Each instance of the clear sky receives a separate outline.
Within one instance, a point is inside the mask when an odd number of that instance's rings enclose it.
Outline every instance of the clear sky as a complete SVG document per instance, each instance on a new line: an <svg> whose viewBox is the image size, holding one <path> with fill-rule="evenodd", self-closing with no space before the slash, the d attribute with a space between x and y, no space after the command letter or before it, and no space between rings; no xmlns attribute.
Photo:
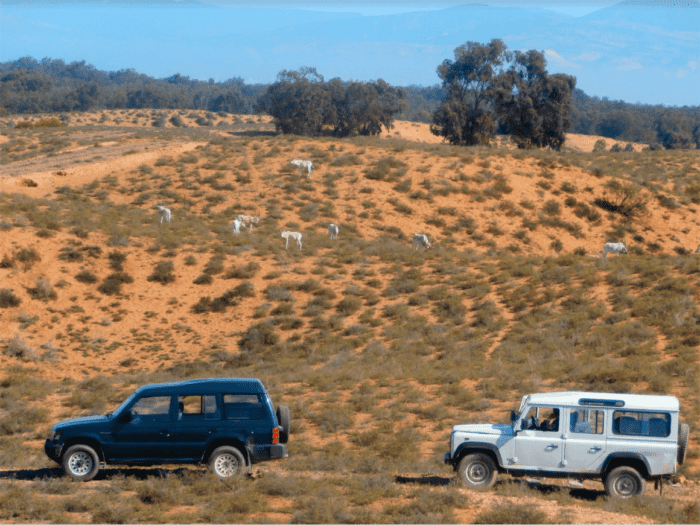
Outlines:
<svg viewBox="0 0 700 525"><path fill-rule="evenodd" d="M583 16L596 10L613 5L618 2L599 0L551 1L483 0L447 1L443 0L428 2L424 0L406 0L399 2L393 2L381 0L362 0L351 2L344 0L306 0L302 2L289 2L274 0L266 0L262 2L251 2L235 0L199 0L203 3L221 6L248 7L292 7L305 9L325 11L358 12L367 16L378 16L418 10L431 10L442 9L460 4L479 3L500 7L538 7L547 9L572 16Z"/></svg>

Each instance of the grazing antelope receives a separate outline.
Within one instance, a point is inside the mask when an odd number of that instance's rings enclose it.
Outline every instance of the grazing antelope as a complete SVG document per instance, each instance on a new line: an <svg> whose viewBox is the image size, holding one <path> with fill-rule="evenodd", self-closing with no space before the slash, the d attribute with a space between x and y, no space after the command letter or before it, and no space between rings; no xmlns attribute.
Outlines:
<svg viewBox="0 0 700 525"><path fill-rule="evenodd" d="M296 232L285 231L281 233L282 238L286 238L286 244L285 249L288 249L289 240L290 238L295 239L300 250L302 247L302 234L297 232Z"/></svg>
<svg viewBox="0 0 700 525"><path fill-rule="evenodd" d="M241 222L244 227L247 225L249 226L249 230L252 231L253 227L253 224L257 224L260 220L258 216L252 216L238 215L237 220Z"/></svg>
<svg viewBox="0 0 700 525"><path fill-rule="evenodd" d="M417 250L419 245L423 246L427 249L431 248L427 235L423 234L414 234L412 240L412 246Z"/></svg>
<svg viewBox="0 0 700 525"><path fill-rule="evenodd" d="M313 165L312 161L308 160L295 159L291 161L291 165L295 165L298 167L299 177L302 173L302 169L307 169L308 171L307 177L310 178L313 169Z"/></svg>
<svg viewBox="0 0 700 525"><path fill-rule="evenodd" d="M164 222L169 223L171 222L172 215L171 210L161 205L156 205L156 209L158 209L160 217L160 225Z"/></svg>
<svg viewBox="0 0 700 525"><path fill-rule="evenodd" d="M602 254L602 258L605 260L607 253L620 254L629 254L623 242L617 243L605 243Z"/></svg>
<svg viewBox="0 0 700 525"><path fill-rule="evenodd" d="M240 227L245 225L244 224L244 223L238 219L235 219L232 224L232 226L233 234L237 235L240 234Z"/></svg>
<svg viewBox="0 0 700 525"><path fill-rule="evenodd" d="M328 230L330 238L331 239L337 239L337 236L339 232L339 227L333 223L332 223L328 225Z"/></svg>

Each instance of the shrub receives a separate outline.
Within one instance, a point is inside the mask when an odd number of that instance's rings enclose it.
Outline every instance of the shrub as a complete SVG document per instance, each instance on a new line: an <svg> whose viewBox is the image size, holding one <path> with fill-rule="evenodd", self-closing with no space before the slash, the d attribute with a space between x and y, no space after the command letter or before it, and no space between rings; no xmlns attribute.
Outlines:
<svg viewBox="0 0 700 525"><path fill-rule="evenodd" d="M205 273L201 273L193 282L193 284L211 284L213 281L213 277L209 274Z"/></svg>
<svg viewBox="0 0 700 525"><path fill-rule="evenodd" d="M36 360L37 356L36 353L25 340L20 337L19 334L15 334L13 338L6 344L4 353L8 356L17 358L23 360L23 361Z"/></svg>
<svg viewBox="0 0 700 525"><path fill-rule="evenodd" d="M107 295L112 295L121 293L121 284L126 283L133 283L133 277L123 272L114 272L105 278L102 284L98 287L98 291Z"/></svg>
<svg viewBox="0 0 700 525"><path fill-rule="evenodd" d="M12 289L1 288L0 291L0 308L4 308L17 307L21 303L21 299L13 294Z"/></svg>
<svg viewBox="0 0 700 525"><path fill-rule="evenodd" d="M161 261L157 263L152 274L147 277L148 282L159 282L163 285L174 282L176 277L173 273L174 266L171 261Z"/></svg>
<svg viewBox="0 0 700 525"><path fill-rule="evenodd" d="M242 336L238 343L241 350L253 353L257 351L264 350L277 344L279 338L273 325L266 321L264 321L250 326Z"/></svg>
<svg viewBox="0 0 700 525"><path fill-rule="evenodd" d="M624 184L612 179L607 185L610 196L605 196L594 199L593 204L607 211L618 213L629 218L642 214L646 211L647 200L645 196L641 194L641 187L634 183Z"/></svg>
<svg viewBox="0 0 700 525"><path fill-rule="evenodd" d="M123 271L123 263L126 259L126 255L122 252L114 251L108 254L108 258L110 261L110 266L113 270L118 271Z"/></svg>
<svg viewBox="0 0 700 525"><path fill-rule="evenodd" d="M16 265L15 264L14 260L6 254L3 257L2 261L0 261L0 268L12 268Z"/></svg>
<svg viewBox="0 0 700 525"><path fill-rule="evenodd" d="M554 200L549 200L544 204L543 209L543 213L553 216L560 214L560 206L558 202Z"/></svg>
<svg viewBox="0 0 700 525"><path fill-rule="evenodd" d="M352 296L347 296L340 301L336 306L336 310L338 311L339 315L346 316L352 315L354 313L362 306L362 302L359 298Z"/></svg>
<svg viewBox="0 0 700 525"><path fill-rule="evenodd" d="M476 517L473 523L478 524L537 524L550 523L545 512L533 508L529 505L508 503L499 506L493 509L482 513Z"/></svg>
<svg viewBox="0 0 700 525"><path fill-rule="evenodd" d="M49 279L44 277L45 276L41 276L36 279L34 288L28 288L27 290L33 298L45 301L49 299L56 299L57 295L55 291L53 290Z"/></svg>
<svg viewBox="0 0 700 525"><path fill-rule="evenodd" d="M84 270L79 273L75 275L75 279L80 282L87 284L91 284L97 282L97 277L93 273L88 270Z"/></svg>

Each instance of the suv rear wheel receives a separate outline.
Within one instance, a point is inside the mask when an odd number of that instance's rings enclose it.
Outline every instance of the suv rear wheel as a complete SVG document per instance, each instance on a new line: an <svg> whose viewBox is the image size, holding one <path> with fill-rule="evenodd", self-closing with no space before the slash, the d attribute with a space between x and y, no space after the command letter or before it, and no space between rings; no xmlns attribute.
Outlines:
<svg viewBox="0 0 700 525"><path fill-rule="evenodd" d="M74 479L84 481L88 481L94 478L98 473L100 466L99 458L96 452L92 447L85 445L75 445L68 448L64 454L62 460L62 466L65 473Z"/></svg>
<svg viewBox="0 0 700 525"><path fill-rule="evenodd" d="M291 421L289 406L282 405L278 406L276 415L278 423L281 427L279 439L280 443L284 444L288 442L290 431L290 419Z"/></svg>
<svg viewBox="0 0 700 525"><path fill-rule="evenodd" d="M496 481L498 472L495 463L488 455L481 453L475 453L465 456L461 461L459 467L459 475L462 480L469 488L478 489L484 489L492 487Z"/></svg>
<svg viewBox="0 0 700 525"><path fill-rule="evenodd" d="M645 481L639 472L634 468L625 466L621 466L614 469L605 477L605 487L606 491L609 495L624 498L630 498L642 494L645 487Z"/></svg>
<svg viewBox="0 0 700 525"><path fill-rule="evenodd" d="M209 460L209 466L213 473L222 479L229 479L242 476L245 472L246 468L246 463L242 453L237 448L228 446L222 446L214 450Z"/></svg>

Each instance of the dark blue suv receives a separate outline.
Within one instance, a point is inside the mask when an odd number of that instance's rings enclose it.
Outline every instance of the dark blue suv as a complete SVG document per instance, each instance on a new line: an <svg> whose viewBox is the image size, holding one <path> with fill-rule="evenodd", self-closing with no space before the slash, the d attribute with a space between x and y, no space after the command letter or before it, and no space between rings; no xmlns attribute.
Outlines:
<svg viewBox="0 0 700 525"><path fill-rule="evenodd" d="M170 463L208 463L212 471L221 478L240 476L256 462L287 457L286 443L289 437L290 415L288 407L280 405L275 413L272 403L261 382L255 379L226 378L222 379L202 379L173 383L154 384L141 387L112 413L62 421L53 427L52 435L45 441L45 451L49 458L61 464L66 474L76 479L88 481L96 476L101 464L148 465Z"/></svg>

